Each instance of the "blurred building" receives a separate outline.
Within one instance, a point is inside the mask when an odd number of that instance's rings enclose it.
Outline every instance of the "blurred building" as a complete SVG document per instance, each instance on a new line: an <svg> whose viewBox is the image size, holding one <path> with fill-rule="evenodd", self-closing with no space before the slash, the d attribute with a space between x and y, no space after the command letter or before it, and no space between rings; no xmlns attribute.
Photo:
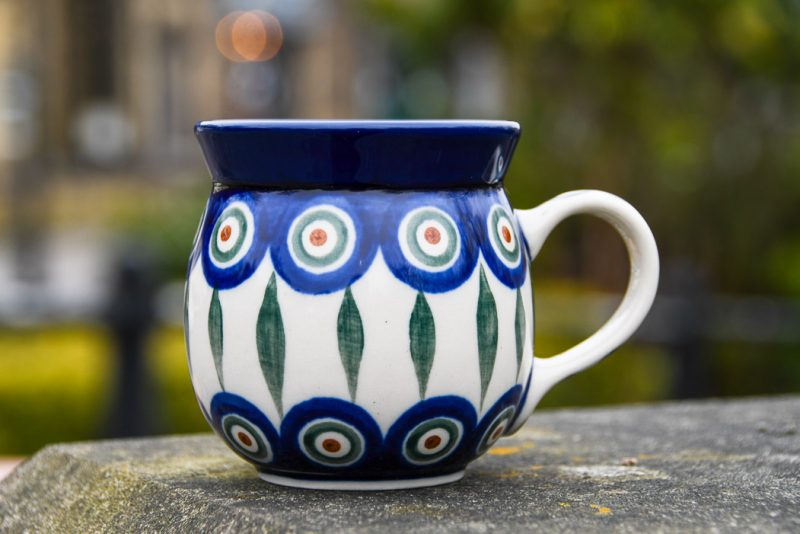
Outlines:
<svg viewBox="0 0 800 534"><path fill-rule="evenodd" d="M0 0L0 225L0 277L10 289L0 298L0 315L19 316L19 308L38 308L61 300L66 308L87 310L101 298L96 280L109 263L107 237L95 232L96 221L114 218L113 197L131 195L125 201L135 204L138 184L161 184L159 192L177 182L197 182L204 168L191 128L199 120L217 118L264 117L347 118L359 113L354 107L355 44L351 9L341 1L113 0ZM93 283L71 283L77 270Z"/></svg>
<svg viewBox="0 0 800 534"><path fill-rule="evenodd" d="M197 153L191 131L192 123L204 118L256 116L281 117L352 117L353 39L351 16L342 3L299 0L292 2L252 2L165 0L87 0L79 2L64 0L1 0L0 5L0 67L1 77L0 109L4 110L0 132L0 154L5 161L35 157L52 169L73 166L116 168L142 164L154 166L195 164ZM271 8L273 25L261 21L269 57L259 57L257 40L262 29L253 30L253 20L240 20L252 6L266 16Z"/></svg>

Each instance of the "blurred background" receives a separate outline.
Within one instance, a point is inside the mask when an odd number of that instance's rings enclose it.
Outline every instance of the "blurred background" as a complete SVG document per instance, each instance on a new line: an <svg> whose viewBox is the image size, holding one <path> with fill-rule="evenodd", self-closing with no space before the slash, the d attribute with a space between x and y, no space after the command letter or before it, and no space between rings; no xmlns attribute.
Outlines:
<svg viewBox="0 0 800 534"><path fill-rule="evenodd" d="M653 312L633 340L602 363L556 387L543 401L549 407L800 392L800 3L780 0L747 1L509 0L474 2L454 0L0 0L0 455L26 455L51 442L114 436L207 431L190 386L181 326L182 282L192 239L211 185L191 129L197 120L217 118L493 118L519 121L524 131L505 184L515 207L531 207L558 193L575 188L600 188L629 199L651 224L662 254L663 281ZM618 236L602 222L580 217L559 226L536 261L537 351L542 356L563 350L597 329L616 306L627 281L627 258Z"/></svg>

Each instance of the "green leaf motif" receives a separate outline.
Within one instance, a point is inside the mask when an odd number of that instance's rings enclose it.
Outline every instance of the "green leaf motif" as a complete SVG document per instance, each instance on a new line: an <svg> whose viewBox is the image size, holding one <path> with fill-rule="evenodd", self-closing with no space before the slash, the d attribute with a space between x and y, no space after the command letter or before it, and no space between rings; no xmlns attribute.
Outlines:
<svg viewBox="0 0 800 534"><path fill-rule="evenodd" d="M359 311L349 286L345 290L344 297L339 312L337 322L337 332L339 353L347 376L348 387L351 399L355 401L360 366L363 353L364 343L363 325Z"/></svg>
<svg viewBox="0 0 800 534"><path fill-rule="evenodd" d="M222 309L219 297L218 290L215 289L213 292L208 315L208 329L210 346L220 386L224 391L223 374L223 320Z"/></svg>
<svg viewBox="0 0 800 534"><path fill-rule="evenodd" d="M277 296L277 287L275 274L273 273L268 283L259 313L256 328L256 342L260 366L270 392L280 416L283 416L282 394L284 378L285 360L285 335L282 317Z"/></svg>
<svg viewBox="0 0 800 534"><path fill-rule="evenodd" d="M520 289L518 287L516 297L515 331L516 346L517 376L519 375L523 355L526 332L526 325L525 312Z"/></svg>
<svg viewBox="0 0 800 534"><path fill-rule="evenodd" d="M418 381L420 398L424 399L434 356L436 343L435 326L431 310L423 293L419 292L410 318L409 325L410 352Z"/></svg>
<svg viewBox="0 0 800 534"><path fill-rule="evenodd" d="M485 276L483 266L481 266L480 275L480 284L476 317L477 323L477 334L479 361L479 367L481 382L481 410L488 386L492 377L496 356L498 337L498 320L495 300Z"/></svg>

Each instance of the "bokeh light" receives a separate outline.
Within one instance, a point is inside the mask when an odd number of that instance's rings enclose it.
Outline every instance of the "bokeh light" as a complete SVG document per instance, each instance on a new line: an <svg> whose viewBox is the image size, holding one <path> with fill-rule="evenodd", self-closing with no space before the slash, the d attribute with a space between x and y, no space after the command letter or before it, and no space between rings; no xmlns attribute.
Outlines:
<svg viewBox="0 0 800 534"><path fill-rule="evenodd" d="M215 36L217 49L226 59L236 62L261 62L270 60L279 52L283 43L283 31L277 18L268 12L259 10L233 11L221 18L216 27Z"/></svg>

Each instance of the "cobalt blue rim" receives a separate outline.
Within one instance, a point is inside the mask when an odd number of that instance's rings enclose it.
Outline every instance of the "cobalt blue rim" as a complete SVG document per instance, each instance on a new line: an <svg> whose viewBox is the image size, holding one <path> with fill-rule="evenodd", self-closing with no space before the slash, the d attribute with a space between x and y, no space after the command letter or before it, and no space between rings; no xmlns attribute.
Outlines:
<svg viewBox="0 0 800 534"><path fill-rule="evenodd" d="M493 186L501 183L520 134L520 127L516 122L476 120L371 120L367 121L287 120L219 120L199 122L194 128L214 183L282 189L361 189L378 188L401 189L437 189Z"/></svg>
<svg viewBox="0 0 800 534"><path fill-rule="evenodd" d="M399 129L412 130L471 129L475 131L486 129L504 129L510 132L518 132L520 128L519 124L513 121L495 120L444 119L440 120L413 120L371 119L367 120L287 119L220 119L214 120L199 121L195 126L195 130L242 130L265 129L302 130L308 129L347 130L395 130Z"/></svg>

